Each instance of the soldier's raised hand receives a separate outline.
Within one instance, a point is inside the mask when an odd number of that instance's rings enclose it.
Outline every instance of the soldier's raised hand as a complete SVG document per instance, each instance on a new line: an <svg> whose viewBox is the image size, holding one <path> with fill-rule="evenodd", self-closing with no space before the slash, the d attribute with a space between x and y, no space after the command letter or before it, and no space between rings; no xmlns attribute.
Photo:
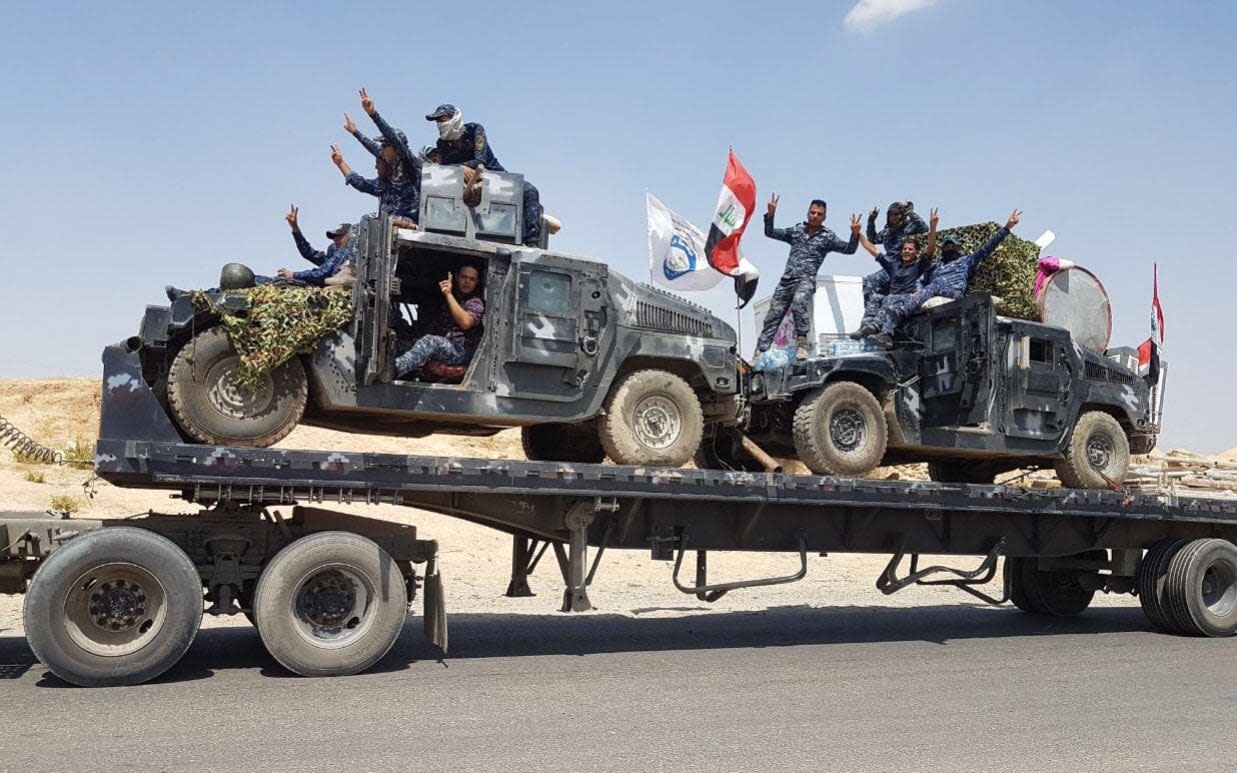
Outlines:
<svg viewBox="0 0 1237 773"><path fill-rule="evenodd" d="M368 95L365 88L361 88L359 91L359 95L361 99L361 104L366 113L371 116L377 111L373 100Z"/></svg>
<svg viewBox="0 0 1237 773"><path fill-rule="evenodd" d="M852 214L850 218L850 224L852 235L857 236L861 233L862 221L858 214Z"/></svg>
<svg viewBox="0 0 1237 773"><path fill-rule="evenodd" d="M450 271L447 278L439 282L440 291L442 292L444 296L451 295L453 283L453 275Z"/></svg>
<svg viewBox="0 0 1237 773"><path fill-rule="evenodd" d="M771 216L775 214L778 204L780 200L780 196L776 194L772 194L767 206L767 214Z"/></svg>
<svg viewBox="0 0 1237 773"><path fill-rule="evenodd" d="M1022 212L1021 210L1015 209L1011 214L1006 224L1006 229L1011 230L1019 223Z"/></svg>
<svg viewBox="0 0 1237 773"><path fill-rule="evenodd" d="M331 159L334 164L338 166L344 163L344 159L342 153L337 145L331 145Z"/></svg>
<svg viewBox="0 0 1237 773"><path fill-rule="evenodd" d="M874 206L869 213L868 216L869 221L874 223L879 215L879 206Z"/></svg>
<svg viewBox="0 0 1237 773"><path fill-rule="evenodd" d="M285 219L288 223L293 231L299 230L298 219L298 208L295 204L291 204L289 213L285 217Z"/></svg>
<svg viewBox="0 0 1237 773"><path fill-rule="evenodd" d="M356 132L357 128L355 124L347 112L344 113L345 121L344 128L349 134L353 134Z"/></svg>
<svg viewBox="0 0 1237 773"><path fill-rule="evenodd" d="M937 207L930 210L929 225L931 230L936 230L939 222L939 216Z"/></svg>

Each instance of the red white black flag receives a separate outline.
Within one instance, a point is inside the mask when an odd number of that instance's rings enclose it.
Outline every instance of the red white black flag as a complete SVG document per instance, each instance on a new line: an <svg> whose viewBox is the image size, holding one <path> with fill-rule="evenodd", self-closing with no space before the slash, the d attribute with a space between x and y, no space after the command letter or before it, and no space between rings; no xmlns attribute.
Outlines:
<svg viewBox="0 0 1237 773"><path fill-rule="evenodd" d="M715 269L735 279L735 291L739 298L739 308L744 307L755 293L759 274L755 267L742 257L739 250L740 239L756 208L756 184L730 148L727 167L715 214L708 235L705 251L709 262Z"/></svg>
<svg viewBox="0 0 1237 773"><path fill-rule="evenodd" d="M1157 384L1159 379L1161 351L1164 339L1164 316L1158 295L1158 266L1153 266L1153 303L1151 325L1152 332L1150 337L1138 347L1139 365L1139 371L1150 384Z"/></svg>

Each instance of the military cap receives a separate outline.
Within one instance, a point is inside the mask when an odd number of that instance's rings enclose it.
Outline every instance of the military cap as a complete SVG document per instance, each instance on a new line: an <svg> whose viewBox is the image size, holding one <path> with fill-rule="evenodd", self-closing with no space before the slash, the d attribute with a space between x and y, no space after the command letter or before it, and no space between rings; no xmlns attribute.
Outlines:
<svg viewBox="0 0 1237 773"><path fill-rule="evenodd" d="M326 231L326 236L333 239L349 233L351 229L351 223L342 223L334 229Z"/></svg>
<svg viewBox="0 0 1237 773"><path fill-rule="evenodd" d="M953 244L961 247L961 241L960 237L954 234L948 234L941 239L940 243L942 246L946 244Z"/></svg>
<svg viewBox="0 0 1237 773"><path fill-rule="evenodd" d="M457 112L457 108L454 105L447 103L439 105L432 113L426 115L426 120L435 121L439 118L453 116Z"/></svg>

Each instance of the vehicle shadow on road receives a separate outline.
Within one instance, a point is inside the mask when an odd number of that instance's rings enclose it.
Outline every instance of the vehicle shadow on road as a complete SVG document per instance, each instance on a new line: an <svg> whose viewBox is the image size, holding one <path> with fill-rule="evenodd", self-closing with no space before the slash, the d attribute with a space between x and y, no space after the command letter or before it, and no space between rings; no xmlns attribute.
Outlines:
<svg viewBox="0 0 1237 773"><path fill-rule="evenodd" d="M1155 636L1139 608L1095 608L1076 618L1044 618L1007 610L954 605L911 607L776 607L758 611L709 612L671 617L639 617L597 612L582 614L455 614L450 617L450 649L446 655L422 637L420 616L411 616L392 651L366 673L398 672L420 663L449 667L452 660L557 655L585 655L660 651L917 642L946 646L955 641L1026 637L1094 635L1142 632ZM201 630L186 656L153 684L202 680L221 670L251 669L270 679L292 677L265 650L255 628L221 627ZM23 637L0 637L0 665L20 673L18 666L40 669ZM48 672L39 686L68 687Z"/></svg>

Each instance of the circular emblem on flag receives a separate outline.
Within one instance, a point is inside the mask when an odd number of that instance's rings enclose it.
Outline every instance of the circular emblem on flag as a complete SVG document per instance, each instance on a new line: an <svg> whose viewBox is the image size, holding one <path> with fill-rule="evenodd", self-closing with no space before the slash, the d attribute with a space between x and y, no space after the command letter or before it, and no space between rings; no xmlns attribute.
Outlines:
<svg viewBox="0 0 1237 773"><path fill-rule="evenodd" d="M673 280L696 270L697 262L697 255L690 245L676 233L671 237L670 248L663 262L663 270L667 279Z"/></svg>

